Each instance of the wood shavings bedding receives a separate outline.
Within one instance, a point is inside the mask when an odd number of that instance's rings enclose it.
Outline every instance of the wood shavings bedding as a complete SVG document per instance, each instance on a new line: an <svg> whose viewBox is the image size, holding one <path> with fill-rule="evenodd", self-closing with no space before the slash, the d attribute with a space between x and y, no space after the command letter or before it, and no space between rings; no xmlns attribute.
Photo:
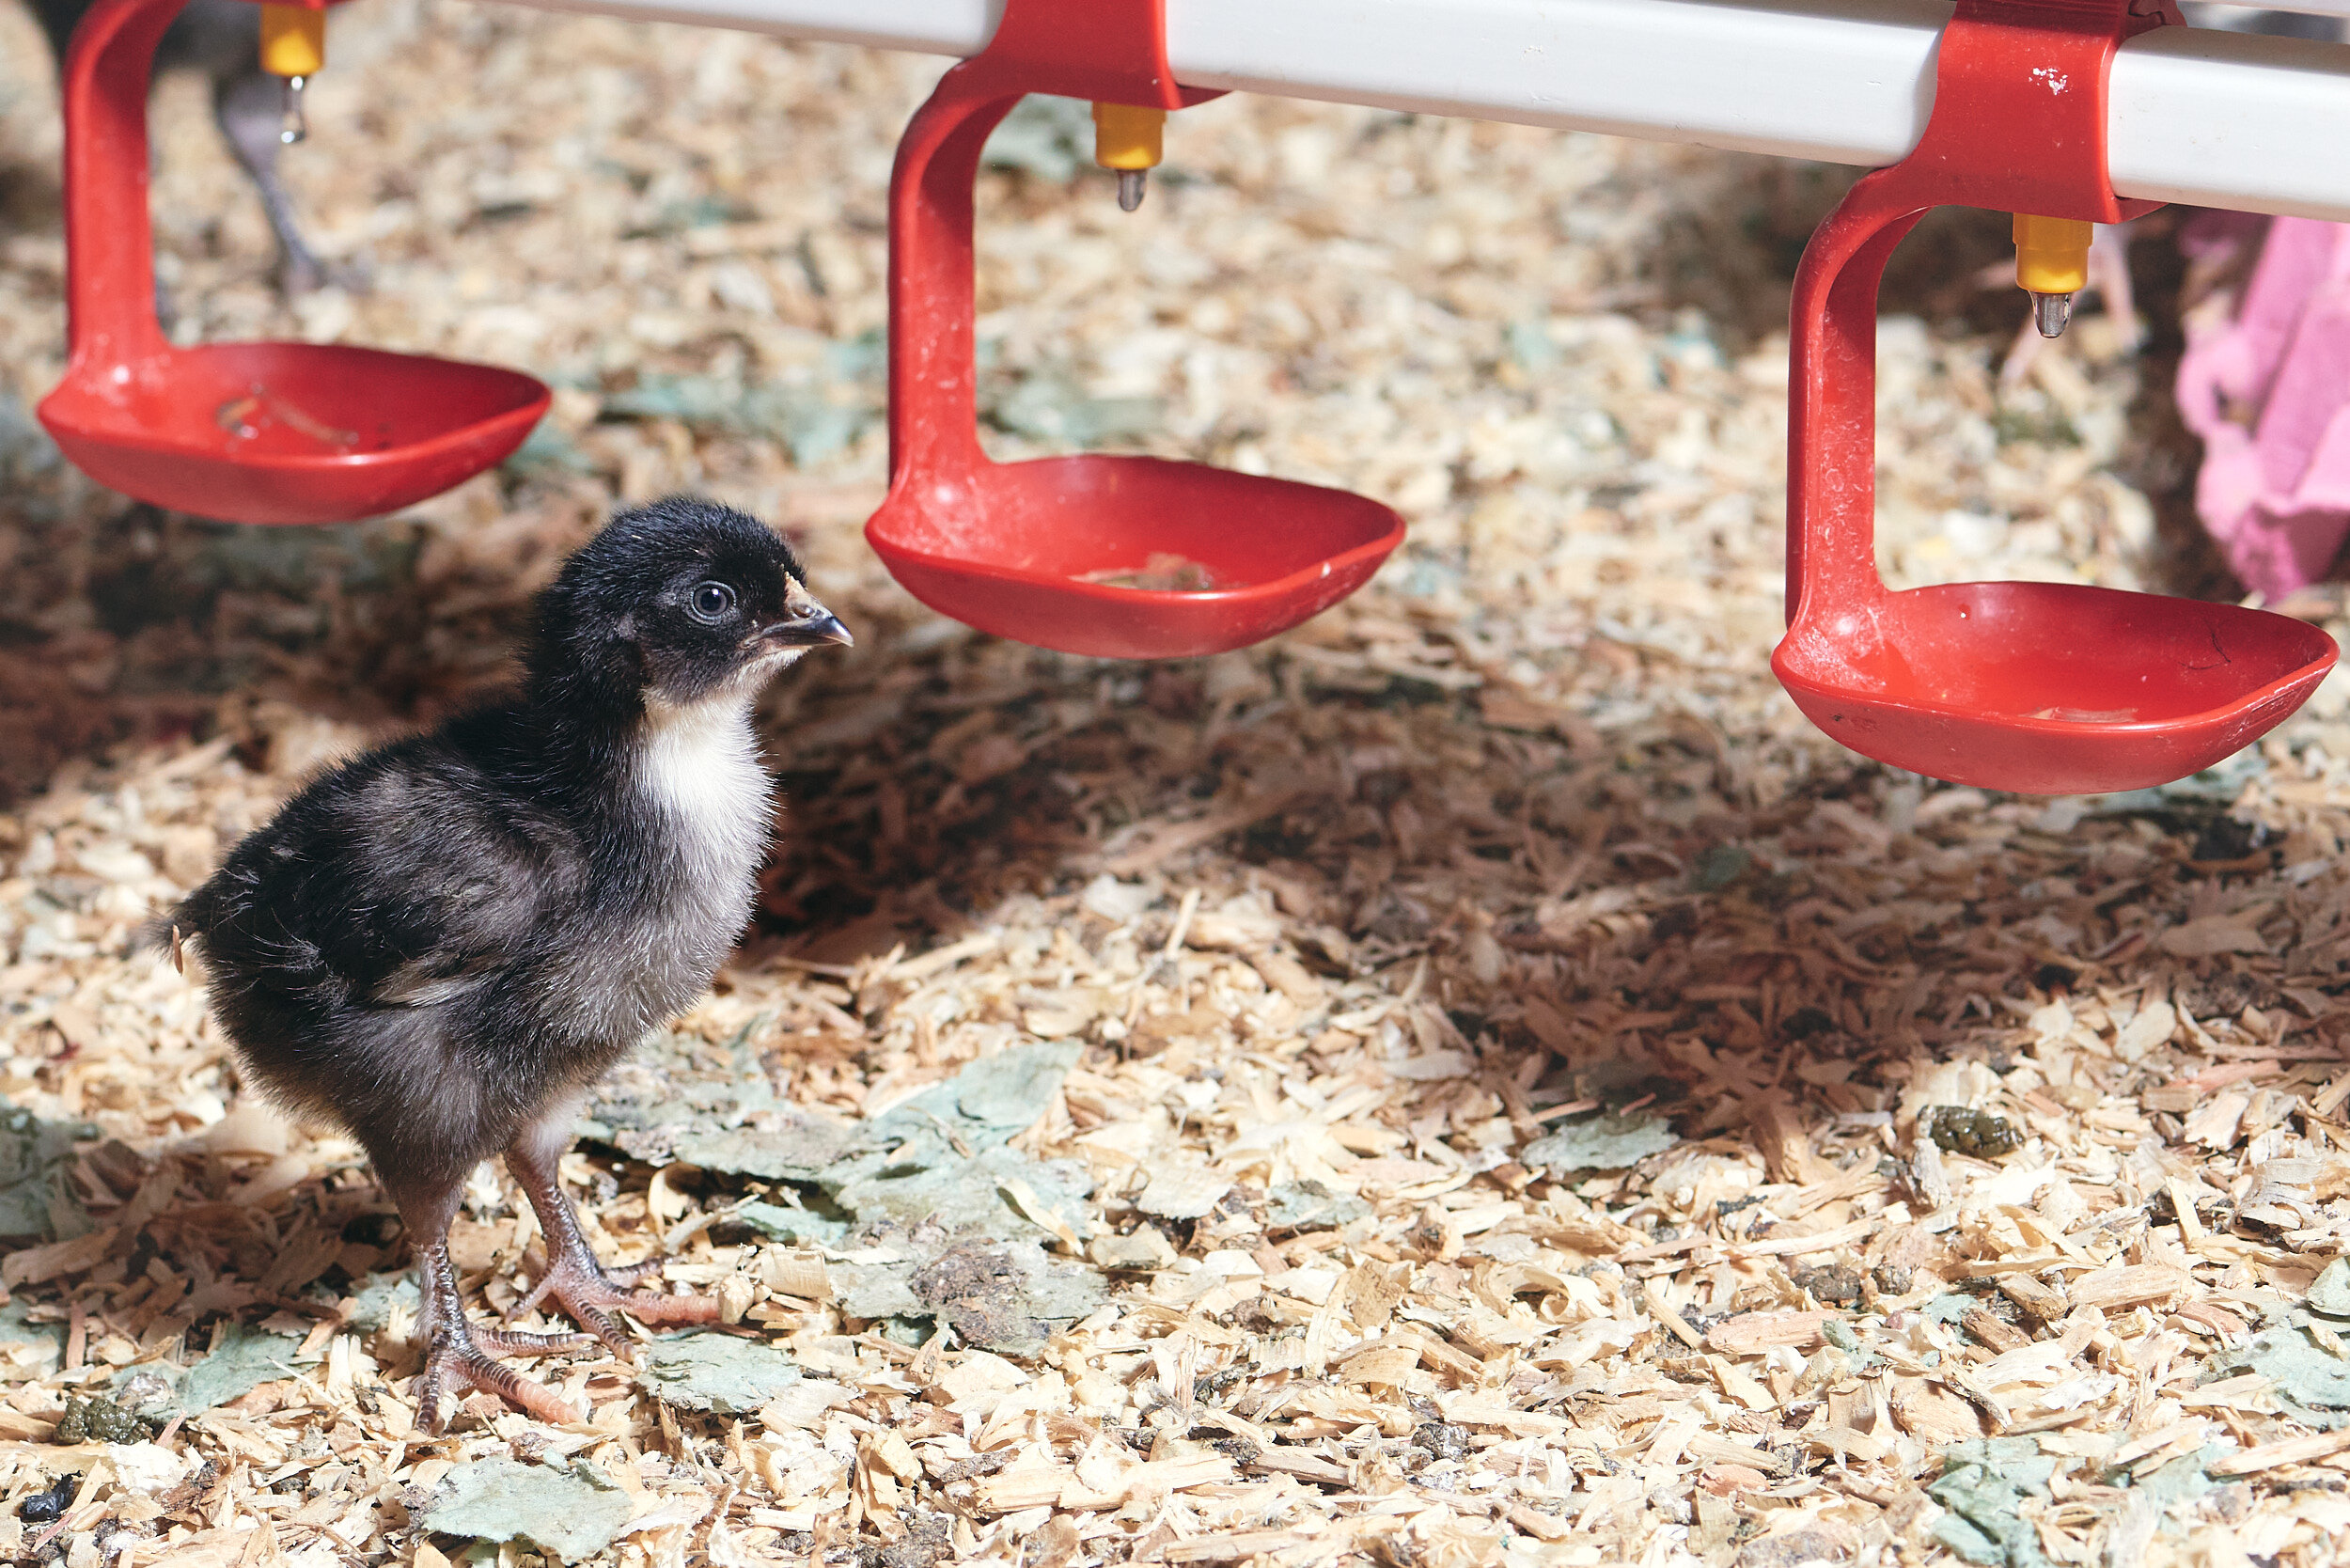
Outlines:
<svg viewBox="0 0 2350 1568"><path fill-rule="evenodd" d="M192 335L324 335L522 363L560 384L556 418L515 464L400 519L344 529L241 531L123 505L66 471L22 416L59 368L55 122L25 21L0 106L0 1020L17 1239L0 1270L0 1551L44 1561L439 1563L497 1538L500 1560L1550 1563L1981 1560L2333 1562L2342 1514L2340 1269L2344 1239L2350 728L2340 685L2230 769L2170 790L2089 803L2013 800L1886 774L1812 735L1776 691L1785 262L1842 177L1690 151L1239 98L1184 115L1153 201L1126 218L1044 116L984 186L980 288L991 443L1009 456L1071 432L1363 490L1407 511L1412 541L1355 601L1268 648L1178 666L1100 666L978 638L907 602L856 539L880 485L881 204L893 136L938 63L421 0L349 8L290 175L326 254L372 272L372 290L275 300L265 229L186 82L158 96L162 269ZM322 761L496 680L527 594L613 504L691 486L786 523L860 647L774 694L764 726L789 800L761 922L713 995L613 1084L566 1172L614 1262L651 1258L727 1307L727 1349L667 1341L651 1370L585 1360L541 1369L591 1419L558 1433L479 1401L438 1441L411 1430L414 1304L399 1227L348 1141L285 1125L243 1094L188 984L123 940ZM2180 496L2130 363L2092 316L2013 393L1994 384L2013 302L1968 298L1964 260L1998 239L1950 218L1894 276L1882 357L1884 558L1902 583L1968 574L2160 582L2156 521ZM511 1308L540 1263L527 1207L494 1169L471 1183L453 1243L470 1289ZM969 1231L889 1211L890 1182L977 1171ZM1007 1099L942 1101L1026 1054L1056 1065ZM891 1128L903 1173L842 1168L856 1126Z"/></svg>

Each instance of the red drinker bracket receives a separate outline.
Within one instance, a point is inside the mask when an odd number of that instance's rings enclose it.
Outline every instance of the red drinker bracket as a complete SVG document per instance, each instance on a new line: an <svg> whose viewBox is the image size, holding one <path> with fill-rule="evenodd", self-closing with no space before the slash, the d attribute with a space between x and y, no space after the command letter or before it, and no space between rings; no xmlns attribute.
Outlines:
<svg viewBox="0 0 2350 1568"><path fill-rule="evenodd" d="M67 374L37 412L68 458L102 484L158 506L228 521L262 524L335 523L387 513L446 490L503 460L522 443L548 407L549 391L534 379L504 368L345 346L260 340L176 348L164 337L156 318L149 207L148 87L155 46L186 0L98 0L75 32L65 71L65 184L70 359Z"/></svg>
<svg viewBox="0 0 2350 1568"><path fill-rule="evenodd" d="M1935 96L1927 132L1907 159L1862 178L1810 242L1795 281L1791 325L1788 633L1773 657L1774 671L1803 712L1829 736L1862 755L1951 782L2044 795L2153 787L2215 764L2291 715L2336 662L2334 642L2315 627L2257 610L2076 585L1977 582L1888 592L1874 565L1875 300L1888 257L1928 208L1961 204L2064 219L2116 223L2157 205L2118 200L2107 179L2105 145L2107 69L2121 40L2176 17L2130 10L2131 0L1961 0L1939 45Z"/></svg>
<svg viewBox="0 0 2350 1568"><path fill-rule="evenodd" d="M891 188L889 299L890 493L867 527L868 540L901 583L928 605L981 630L1027 643L1086 655L1149 659L1203 655L1248 645L1306 620L1360 587L1402 539L1402 521L1389 507L1337 490L1146 457L1085 455L997 464L984 455L977 436L973 272L974 183L988 133L1027 92L1167 110L1216 96L1179 87L1166 60L1163 0L1007 0L1001 23L984 52L950 70L910 124L898 151Z"/></svg>

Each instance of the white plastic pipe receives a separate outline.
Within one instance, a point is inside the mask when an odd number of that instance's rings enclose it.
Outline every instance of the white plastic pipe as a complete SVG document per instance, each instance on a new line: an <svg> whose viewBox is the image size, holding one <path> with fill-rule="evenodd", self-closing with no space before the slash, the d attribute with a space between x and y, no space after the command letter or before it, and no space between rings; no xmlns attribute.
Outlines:
<svg viewBox="0 0 2350 1568"><path fill-rule="evenodd" d="M1184 84L1606 133L1871 166L1897 162L1919 138L1932 104L1934 49L1950 9L1945 0L1810 0L1799 6L1717 0L1167 0L1169 60ZM2126 43L2112 68L2108 167L2122 196L2350 222L2350 45L2174 26ZM952 55L976 54L993 30L998 0L527 0L553 8L706 24ZM2293 0L2295 9L2350 7L2350 0Z"/></svg>
<svg viewBox="0 0 2350 1568"><path fill-rule="evenodd" d="M2260 12L2290 12L2306 16L2350 18L2350 0L2182 0L2190 21L2201 26L2237 27L2250 25Z"/></svg>

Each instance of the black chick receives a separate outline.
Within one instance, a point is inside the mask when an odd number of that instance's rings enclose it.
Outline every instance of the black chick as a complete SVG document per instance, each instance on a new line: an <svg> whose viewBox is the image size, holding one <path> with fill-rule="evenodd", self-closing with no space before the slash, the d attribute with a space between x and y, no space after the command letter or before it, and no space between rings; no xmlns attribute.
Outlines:
<svg viewBox="0 0 2350 1568"><path fill-rule="evenodd" d="M814 646L853 642L840 621L808 595L794 556L766 526L706 500L672 499L618 515L541 595L521 689L431 731L372 751L329 773L296 796L165 919L196 940L213 1009L250 1080L290 1107L332 1119L359 1138L400 1212L421 1264L426 1363L415 1392L421 1420L437 1429L442 1388L469 1383L549 1421L574 1419L556 1397L492 1357L584 1347L584 1335L534 1336L468 1328L445 1239L469 1171L501 1151L539 1214L551 1265L523 1310L548 1296L623 1357L628 1346L613 1308L653 1325L709 1321L714 1302L633 1291L594 1259L556 1175L586 1088L649 1031L700 996L747 919L771 826L771 789L749 722L761 685Z"/></svg>
<svg viewBox="0 0 2350 1568"><path fill-rule="evenodd" d="M259 7L245 0L191 0L158 44L154 71L194 70L211 83L215 123L260 197L279 248L279 283L289 294L315 289L327 280L326 270L301 235L293 204L278 174L284 92L282 80L259 69ZM46 37L61 73L71 35L92 0L29 0L29 7Z"/></svg>

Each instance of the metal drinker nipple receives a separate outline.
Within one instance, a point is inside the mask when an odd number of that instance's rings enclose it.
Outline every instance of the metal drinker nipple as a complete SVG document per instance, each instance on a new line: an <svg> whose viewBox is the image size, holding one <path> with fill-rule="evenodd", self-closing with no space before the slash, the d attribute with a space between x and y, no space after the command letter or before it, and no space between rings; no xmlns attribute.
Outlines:
<svg viewBox="0 0 2350 1568"><path fill-rule="evenodd" d="M1118 201L1121 210L1131 213L1139 208L1145 197L1149 169L1162 161L1166 110L1158 107L1097 102L1091 109L1096 130L1096 161L1101 166L1116 171Z"/></svg>
<svg viewBox="0 0 2350 1568"><path fill-rule="evenodd" d="M282 145L295 145L306 139L307 131L303 100L307 78L302 74L286 77L282 85L280 141Z"/></svg>
<svg viewBox="0 0 2350 1568"><path fill-rule="evenodd" d="M2013 218L2013 234L2016 248L2016 281L2032 298L2034 326L2042 337L2053 339L2060 336L2069 322L2074 296L2087 286L2089 255L2095 229L2090 221L2016 213Z"/></svg>
<svg viewBox="0 0 2350 1568"><path fill-rule="evenodd" d="M306 139L307 133L303 99L308 79L318 73L324 66L324 10L306 5L270 2L260 6L259 62L263 71L282 78L280 144L292 146Z"/></svg>

